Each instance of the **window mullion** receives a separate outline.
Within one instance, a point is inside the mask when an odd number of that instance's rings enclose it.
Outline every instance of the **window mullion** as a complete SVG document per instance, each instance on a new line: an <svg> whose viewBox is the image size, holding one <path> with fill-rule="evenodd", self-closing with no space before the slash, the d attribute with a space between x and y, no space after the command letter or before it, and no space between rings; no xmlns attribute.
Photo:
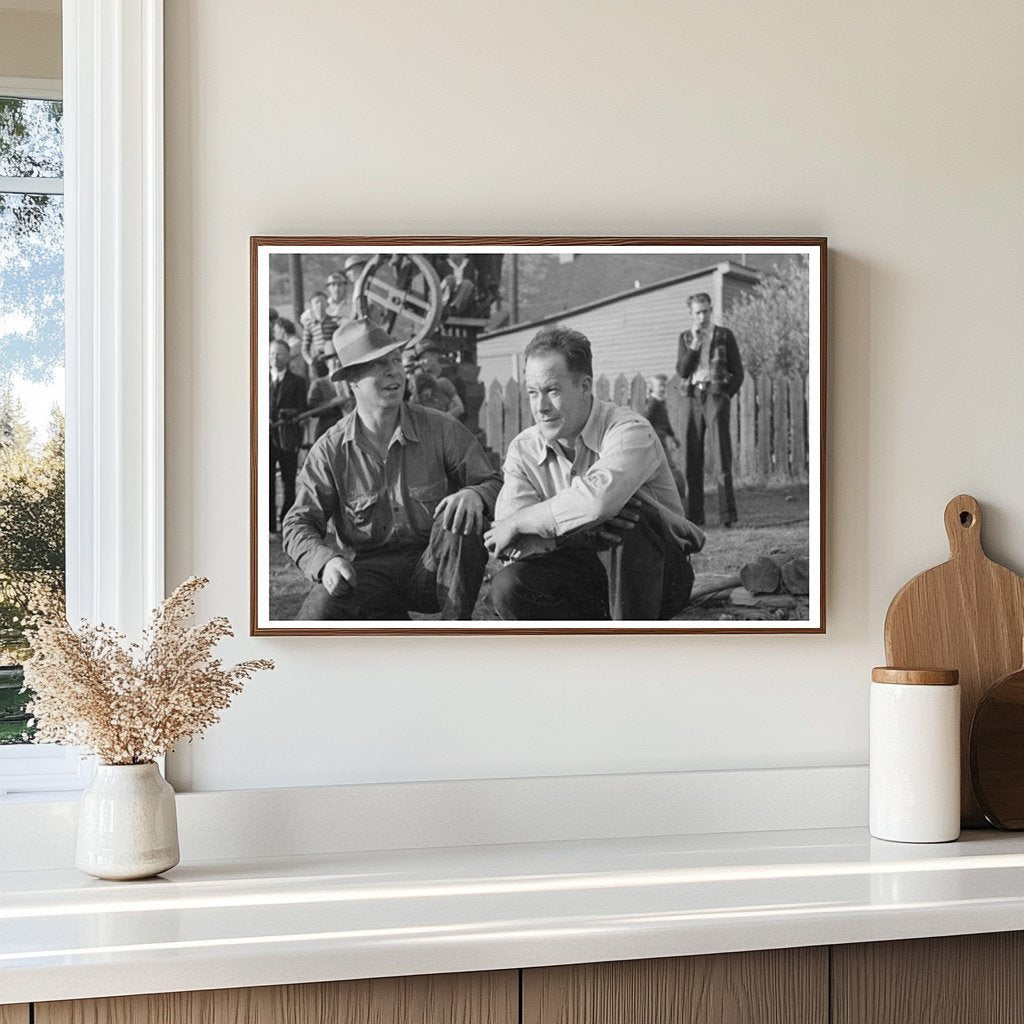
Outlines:
<svg viewBox="0 0 1024 1024"><path fill-rule="evenodd" d="M59 195L64 191L64 178L56 178L10 177L0 176L0 193L5 193L38 195L42 194Z"/></svg>

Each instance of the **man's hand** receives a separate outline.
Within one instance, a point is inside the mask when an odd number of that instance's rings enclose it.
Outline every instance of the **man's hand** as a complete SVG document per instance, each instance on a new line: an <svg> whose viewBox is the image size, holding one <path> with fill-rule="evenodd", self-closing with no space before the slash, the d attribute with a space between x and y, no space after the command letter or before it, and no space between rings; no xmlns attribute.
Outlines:
<svg viewBox="0 0 1024 1024"><path fill-rule="evenodd" d="M549 553L557 548L554 538L547 538L532 534L519 534L513 542L499 553L503 561L517 561L543 554Z"/></svg>
<svg viewBox="0 0 1024 1024"><path fill-rule="evenodd" d="M357 578L352 562L340 556L336 556L325 565L321 577L321 583L331 596L340 597L346 594L356 586Z"/></svg>
<svg viewBox="0 0 1024 1024"><path fill-rule="evenodd" d="M491 527L484 535L484 543L488 550L500 557L513 543L520 536L514 515L493 523Z"/></svg>
<svg viewBox="0 0 1024 1024"><path fill-rule="evenodd" d="M443 528L455 534L472 535L481 533L484 525L484 504L479 494L474 489L466 488L442 499L437 505L434 515L436 521L440 516Z"/></svg>

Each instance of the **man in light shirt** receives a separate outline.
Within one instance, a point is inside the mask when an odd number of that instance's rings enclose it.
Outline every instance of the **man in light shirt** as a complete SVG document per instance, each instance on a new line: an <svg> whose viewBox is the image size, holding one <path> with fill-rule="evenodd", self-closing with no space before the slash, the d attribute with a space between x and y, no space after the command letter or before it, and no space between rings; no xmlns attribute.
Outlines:
<svg viewBox="0 0 1024 1024"><path fill-rule="evenodd" d="M557 325L540 330L525 351L525 381L535 425L520 433L509 446L493 525L484 537L488 548L509 563L494 576L491 600L501 619L556 620L655 620L671 618L687 606L694 578L688 557L703 547L704 534L687 520L663 448L651 424L634 410L595 398L590 340L576 330Z"/></svg>
<svg viewBox="0 0 1024 1024"><path fill-rule="evenodd" d="M733 480L730 422L730 406L743 381L744 372L738 345L732 331L713 323L713 305L710 295L702 292L689 296L688 303L693 320L693 328L682 332L679 340L677 372L682 380L682 410L683 434L682 447L683 473L686 483L686 514L694 523L703 526L705 521L704 494L706 435L714 457L720 522L727 528L738 520Z"/></svg>

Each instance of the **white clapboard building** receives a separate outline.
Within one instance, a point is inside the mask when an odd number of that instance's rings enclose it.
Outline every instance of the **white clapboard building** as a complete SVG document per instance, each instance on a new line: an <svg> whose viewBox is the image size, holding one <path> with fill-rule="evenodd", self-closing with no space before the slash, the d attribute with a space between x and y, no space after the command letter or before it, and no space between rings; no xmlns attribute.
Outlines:
<svg viewBox="0 0 1024 1024"><path fill-rule="evenodd" d="M688 273L582 304L545 317L509 326L478 336L477 360L481 370L479 379L484 385L521 379L523 350L539 329L558 322L579 330L589 338L593 346L595 375L605 375L610 381L622 373L631 379L635 374L674 373L679 334L692 324L686 299L697 291L711 294L718 320L740 294L747 292L761 279L758 271L729 261L725 261Z"/></svg>

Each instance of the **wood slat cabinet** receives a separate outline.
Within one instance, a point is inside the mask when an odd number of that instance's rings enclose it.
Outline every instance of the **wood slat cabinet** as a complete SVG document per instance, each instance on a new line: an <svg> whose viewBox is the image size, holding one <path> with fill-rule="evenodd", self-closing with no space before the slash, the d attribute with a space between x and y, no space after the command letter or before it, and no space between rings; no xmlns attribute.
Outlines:
<svg viewBox="0 0 1024 1024"><path fill-rule="evenodd" d="M828 1019L828 948L816 947L533 969L523 971L522 1024L825 1024Z"/></svg>
<svg viewBox="0 0 1024 1024"><path fill-rule="evenodd" d="M1010 932L834 946L831 961L832 1024L1016 1024L1024 1021L1024 933Z"/></svg>
<svg viewBox="0 0 1024 1024"><path fill-rule="evenodd" d="M438 975L135 996L35 1004L34 1024L519 1024L518 971Z"/></svg>
<svg viewBox="0 0 1024 1024"><path fill-rule="evenodd" d="M163 994L35 1004L33 1017L28 1006L0 1006L0 1024L141 1024L1024 1024L1024 932L736 953L487 972Z"/></svg>

